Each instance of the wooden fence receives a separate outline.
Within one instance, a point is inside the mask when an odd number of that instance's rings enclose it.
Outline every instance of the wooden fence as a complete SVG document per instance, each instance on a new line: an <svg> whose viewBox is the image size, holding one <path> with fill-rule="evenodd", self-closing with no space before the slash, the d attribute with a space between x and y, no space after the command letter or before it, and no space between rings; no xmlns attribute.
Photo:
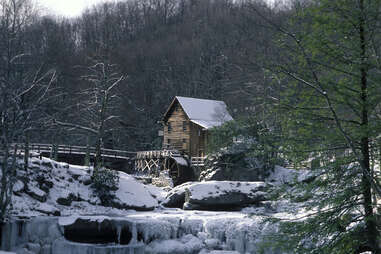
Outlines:
<svg viewBox="0 0 381 254"><path fill-rule="evenodd" d="M96 152L96 148L94 147L81 146L63 145L56 145L56 152L59 154L86 154L87 152L92 156L94 156ZM120 150L106 149L102 148L101 151L103 157L124 158L130 158L136 156L136 152L126 151ZM30 143L29 146L29 151L40 153L50 153L53 149L53 144L48 144ZM23 151L25 148L25 144L16 144L16 143L11 146L13 150L17 145L17 151Z"/></svg>

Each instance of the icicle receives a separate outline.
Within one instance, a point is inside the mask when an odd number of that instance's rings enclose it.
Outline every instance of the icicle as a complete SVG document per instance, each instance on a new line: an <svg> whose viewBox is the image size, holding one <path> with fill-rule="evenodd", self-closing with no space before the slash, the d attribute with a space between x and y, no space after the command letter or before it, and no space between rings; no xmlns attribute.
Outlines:
<svg viewBox="0 0 381 254"><path fill-rule="evenodd" d="M101 230L101 221L97 221L98 231L99 233Z"/></svg>
<svg viewBox="0 0 381 254"><path fill-rule="evenodd" d="M137 243L137 228L136 223L134 220L132 223L132 227L131 231L132 235L131 243L133 244Z"/></svg>
<svg viewBox="0 0 381 254"><path fill-rule="evenodd" d="M121 234L122 229L122 225L118 224L116 225L117 229L117 243L120 244Z"/></svg>

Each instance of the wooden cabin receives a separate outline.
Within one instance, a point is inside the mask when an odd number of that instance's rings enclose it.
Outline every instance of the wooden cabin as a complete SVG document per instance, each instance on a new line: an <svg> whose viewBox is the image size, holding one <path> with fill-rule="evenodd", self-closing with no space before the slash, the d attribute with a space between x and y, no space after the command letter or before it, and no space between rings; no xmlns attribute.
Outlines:
<svg viewBox="0 0 381 254"><path fill-rule="evenodd" d="M208 130L214 127L220 126L224 123L233 119L229 113L228 113L226 104L222 101L210 100L176 96L168 108L163 118L163 123L164 127L163 134L163 149L177 150L191 157L205 157L208 141Z"/></svg>

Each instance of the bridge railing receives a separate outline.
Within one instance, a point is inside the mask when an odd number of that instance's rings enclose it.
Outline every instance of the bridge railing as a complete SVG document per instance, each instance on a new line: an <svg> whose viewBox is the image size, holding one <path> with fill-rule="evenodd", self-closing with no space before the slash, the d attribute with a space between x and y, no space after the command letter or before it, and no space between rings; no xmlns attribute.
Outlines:
<svg viewBox="0 0 381 254"><path fill-rule="evenodd" d="M173 156L178 156L181 154L176 150L154 150L150 151L141 151L137 152L136 157L138 159L144 159L149 158L147 159L154 158L161 158Z"/></svg>
<svg viewBox="0 0 381 254"><path fill-rule="evenodd" d="M94 147L81 146L65 145L58 145L57 148L57 152L59 153L78 154L84 154L88 152L93 156L96 152L96 148ZM120 150L106 149L102 148L101 150L102 156L114 157L116 158L121 157L123 158L128 157L132 157L136 155L136 152L126 151ZM33 143L29 144L29 151L34 151L39 153L44 152L51 152L52 150L53 144L48 144ZM14 143L11 147L13 148L17 146L18 151L26 149L25 148L25 144L18 144Z"/></svg>

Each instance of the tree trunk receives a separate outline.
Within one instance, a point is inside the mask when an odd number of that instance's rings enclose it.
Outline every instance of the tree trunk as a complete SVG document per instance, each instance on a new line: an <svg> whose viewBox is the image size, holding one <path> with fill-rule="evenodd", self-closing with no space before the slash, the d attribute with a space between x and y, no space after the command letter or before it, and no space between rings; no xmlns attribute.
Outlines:
<svg viewBox="0 0 381 254"><path fill-rule="evenodd" d="M100 137L97 137L96 145L95 149L96 149L95 153L94 170L97 171L102 165L102 155L101 151L102 143L102 137L98 136Z"/></svg>
<svg viewBox="0 0 381 254"><path fill-rule="evenodd" d="M364 17L365 13L364 4L364 0L360 0L360 7L361 13L359 25L360 33L361 55L361 60L362 64L360 72L361 72L361 92L362 112L361 127L362 125L361 151L363 162L367 172L372 172L370 168L369 134L369 121L368 116L369 112L368 105L368 92L367 75L366 50L365 24ZM372 190L371 185L364 171L362 179L362 190L364 198L364 210L366 233L366 238L374 254L379 254L381 253L378 246L377 240L378 236L378 232L374 215L373 211L372 198Z"/></svg>
<svg viewBox="0 0 381 254"><path fill-rule="evenodd" d="M26 171L28 170L29 158L30 153L29 148L29 134L27 131L25 135L24 153L24 170Z"/></svg>

